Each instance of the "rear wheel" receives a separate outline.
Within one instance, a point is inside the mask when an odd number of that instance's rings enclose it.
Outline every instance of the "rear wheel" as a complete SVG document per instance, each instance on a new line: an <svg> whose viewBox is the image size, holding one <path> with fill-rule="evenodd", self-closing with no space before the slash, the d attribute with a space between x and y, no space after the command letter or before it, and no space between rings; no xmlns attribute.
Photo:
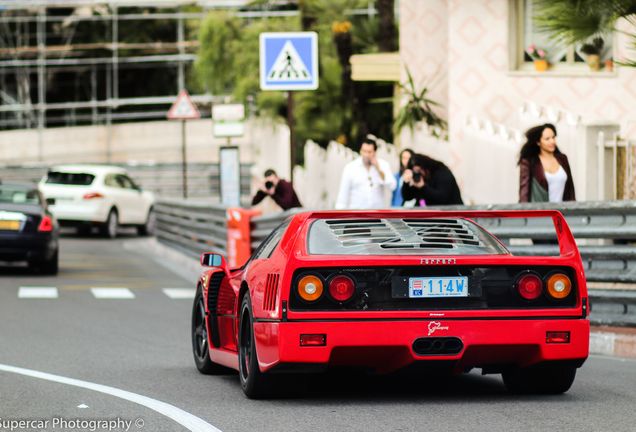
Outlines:
<svg viewBox="0 0 636 432"><path fill-rule="evenodd" d="M43 262L41 266L41 273L48 275L57 275L59 268L59 252L57 249L52 256L48 259Z"/></svg>
<svg viewBox="0 0 636 432"><path fill-rule="evenodd" d="M156 224L156 215L152 207L148 212L146 220L144 224L137 227L138 234L144 236L151 236L155 234Z"/></svg>
<svg viewBox="0 0 636 432"><path fill-rule="evenodd" d="M115 209L111 209L109 213L108 217L106 221L100 228L100 233L105 237L113 239L116 238L119 224L118 219L118 214Z"/></svg>
<svg viewBox="0 0 636 432"><path fill-rule="evenodd" d="M253 325L253 319L249 292L246 292L242 301L240 310L239 343L239 375L242 388L245 394L248 398L255 399L263 398L272 395L275 388L275 377L270 374L261 372L259 368L254 336Z"/></svg>
<svg viewBox="0 0 636 432"><path fill-rule="evenodd" d="M198 287L193 304L191 330L193 354L195 363L197 368L202 374L214 375L232 372L231 370L215 363L211 361L209 353L208 335L205 317L206 317L203 294L201 287Z"/></svg>
<svg viewBox="0 0 636 432"><path fill-rule="evenodd" d="M502 373L503 380L506 387L511 393L534 394L560 394L569 390L575 378L576 372L576 367L567 365L557 364L544 364L526 368L515 368Z"/></svg>

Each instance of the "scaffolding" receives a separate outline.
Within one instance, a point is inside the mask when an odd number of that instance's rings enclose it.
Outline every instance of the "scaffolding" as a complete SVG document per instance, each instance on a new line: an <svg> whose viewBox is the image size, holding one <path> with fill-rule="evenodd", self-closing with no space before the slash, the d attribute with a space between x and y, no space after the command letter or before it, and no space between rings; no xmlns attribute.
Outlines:
<svg viewBox="0 0 636 432"><path fill-rule="evenodd" d="M212 8L233 8L237 15L245 18L295 15L298 11L239 11L249 2L244 0L198 1L167 1L159 0L143 2L67 0L48 1L37 0L26 2L0 2L0 130L23 128L38 128L38 154L42 155L42 131L45 127L105 124L109 126L114 122L165 118L166 113L179 91L187 88L187 76L195 59L198 42L195 31L191 31ZM170 32L154 39L138 30L144 40L130 42L122 32L122 27L142 29L148 23L161 23L161 28ZM146 94L134 94L135 82L145 81L147 76L161 70L172 84L162 79L158 95L146 87ZM204 114L216 98L208 93L195 94L191 98L203 107ZM91 39L99 40L83 41L79 35L81 29ZM129 94L121 94L125 87Z"/></svg>
<svg viewBox="0 0 636 432"><path fill-rule="evenodd" d="M195 60L198 47L195 28L211 9L229 9L239 17L250 19L299 15L295 0L279 0L279 7L250 11L250 0L202 0L194 1L166 0L140 1L56 0L0 1L0 130L34 128L38 129L38 155L42 155L42 132L45 127L87 125L110 125L114 122L156 119L163 119L180 90L188 89L204 115L209 115L210 105L225 98L189 89L187 78ZM149 23L160 23L164 33L158 37L139 30ZM368 8L349 11L354 15L376 15L373 2L369 0ZM152 76L163 78L158 90L147 88ZM145 92L137 95L134 90L137 82L146 84ZM136 33L142 40L129 40L129 33Z"/></svg>

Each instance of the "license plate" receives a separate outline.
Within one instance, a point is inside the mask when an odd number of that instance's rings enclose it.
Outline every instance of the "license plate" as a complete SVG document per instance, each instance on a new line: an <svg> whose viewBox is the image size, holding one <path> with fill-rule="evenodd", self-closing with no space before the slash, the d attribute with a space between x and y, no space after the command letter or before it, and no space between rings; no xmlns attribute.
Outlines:
<svg viewBox="0 0 636 432"><path fill-rule="evenodd" d="M15 231L19 230L21 225L21 221L13 220L0 220L0 230L8 230Z"/></svg>
<svg viewBox="0 0 636 432"><path fill-rule="evenodd" d="M468 297L468 277L410 277L409 280L409 288L408 292L409 298L430 298L453 297Z"/></svg>

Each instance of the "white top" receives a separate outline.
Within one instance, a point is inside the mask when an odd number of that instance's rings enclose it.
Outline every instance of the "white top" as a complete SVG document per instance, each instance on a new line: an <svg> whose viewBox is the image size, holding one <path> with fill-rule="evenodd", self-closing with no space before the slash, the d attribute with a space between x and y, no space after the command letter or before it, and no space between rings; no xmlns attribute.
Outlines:
<svg viewBox="0 0 636 432"><path fill-rule="evenodd" d="M336 202L336 209L363 209L386 208L390 207L386 191L393 191L396 187L396 180L391 170L389 163L379 158L377 163L384 174L384 181L375 167L366 168L363 163L362 157L359 157L348 163L344 168L340 184L339 191Z"/></svg>
<svg viewBox="0 0 636 432"><path fill-rule="evenodd" d="M567 179L567 175L565 171L562 166L560 166L556 173L551 173L545 172L545 176L548 184L548 188L549 202L562 202L565 186Z"/></svg>

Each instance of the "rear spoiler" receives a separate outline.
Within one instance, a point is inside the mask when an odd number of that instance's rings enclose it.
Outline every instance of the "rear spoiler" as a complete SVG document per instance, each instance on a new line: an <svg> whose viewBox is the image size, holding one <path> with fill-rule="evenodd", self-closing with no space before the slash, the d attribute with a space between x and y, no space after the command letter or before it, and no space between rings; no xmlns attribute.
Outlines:
<svg viewBox="0 0 636 432"><path fill-rule="evenodd" d="M439 218L452 217L469 219L478 218L551 218L557 237L561 256L579 256L579 252L570 229L562 213L556 210L344 210L342 211L316 211L308 213L307 219L341 219L361 217L368 218Z"/></svg>

